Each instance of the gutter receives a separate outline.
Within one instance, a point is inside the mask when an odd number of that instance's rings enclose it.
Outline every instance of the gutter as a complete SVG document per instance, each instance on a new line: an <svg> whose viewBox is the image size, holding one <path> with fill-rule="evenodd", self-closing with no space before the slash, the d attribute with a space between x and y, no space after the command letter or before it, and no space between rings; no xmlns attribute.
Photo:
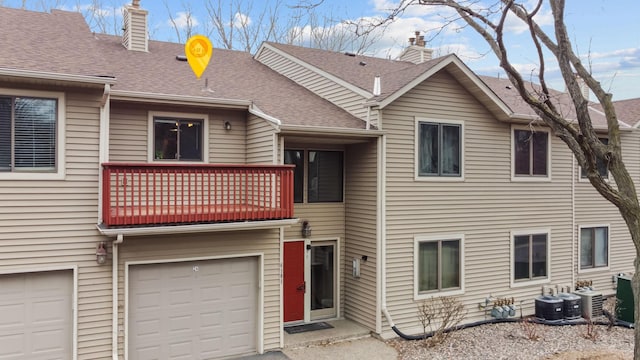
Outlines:
<svg viewBox="0 0 640 360"><path fill-rule="evenodd" d="M329 127L303 126L304 125L281 125L281 133L288 135L325 135L349 137L358 137L367 138L376 137L384 135L384 132L380 130L371 130L347 128Z"/></svg>
<svg viewBox="0 0 640 360"><path fill-rule="evenodd" d="M81 75L46 72L29 70L24 70L4 68L0 68L0 76L5 76L43 80L48 80L85 83L99 85L108 84L112 85L116 83L115 77L107 76L97 76Z"/></svg>
<svg viewBox="0 0 640 360"><path fill-rule="evenodd" d="M282 126L282 122L278 119L272 116L268 115L260 110L254 105L256 104L251 104L249 107L248 111L252 114L268 121L269 121L278 126Z"/></svg>
<svg viewBox="0 0 640 360"><path fill-rule="evenodd" d="M299 222L298 218L290 219L255 221L207 224L183 225L173 225L146 227L131 227L107 228L99 224L96 226L98 230L102 235L114 237L115 236L144 236L149 235L172 234L197 233L207 232L226 231L254 230L261 229L271 229L281 227L291 226Z"/></svg>
<svg viewBox="0 0 640 360"><path fill-rule="evenodd" d="M252 101L237 99L228 99L199 96L179 95L171 94L155 93L121 90L112 90L111 95L112 100L159 103L166 104L194 105L201 106L212 106L226 108L246 109L250 107Z"/></svg>

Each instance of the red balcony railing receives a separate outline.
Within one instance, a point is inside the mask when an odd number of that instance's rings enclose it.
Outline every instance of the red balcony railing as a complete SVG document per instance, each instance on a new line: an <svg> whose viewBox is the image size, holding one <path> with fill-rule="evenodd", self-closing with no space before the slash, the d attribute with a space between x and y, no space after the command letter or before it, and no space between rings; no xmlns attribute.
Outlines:
<svg viewBox="0 0 640 360"><path fill-rule="evenodd" d="M107 226L127 226L161 224L183 224L284 219L293 217L293 166L287 165L278 166L274 165L164 164L132 163L103 163L103 196L102 205L103 223Z"/></svg>

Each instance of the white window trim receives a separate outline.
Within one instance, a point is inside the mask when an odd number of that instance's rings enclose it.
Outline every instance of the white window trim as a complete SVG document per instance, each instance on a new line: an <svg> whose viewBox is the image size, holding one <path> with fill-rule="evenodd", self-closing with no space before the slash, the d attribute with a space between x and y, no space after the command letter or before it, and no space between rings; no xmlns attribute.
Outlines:
<svg viewBox="0 0 640 360"><path fill-rule="evenodd" d="M552 180L552 138L550 130L546 128L521 125L512 125L510 131L510 147L511 159L511 182L548 182ZM523 130L535 132L546 132L548 135L547 162L547 176L521 175L515 175L515 138L514 134L515 130Z"/></svg>
<svg viewBox="0 0 640 360"><path fill-rule="evenodd" d="M591 184L588 178L586 177L584 178L581 176L582 168L578 163L577 168L577 178L579 183ZM610 176L610 172L608 170L607 175L608 176L604 178L604 180L605 182L609 182L611 178Z"/></svg>
<svg viewBox="0 0 640 360"><path fill-rule="evenodd" d="M66 175L65 152L66 147L65 142L66 136L66 109L65 92L40 91L32 90L23 90L4 88L0 88L0 95L9 96L37 97L46 98L53 98L57 100L56 139L56 172L40 172L36 171L22 172L0 172L0 180L64 180Z"/></svg>
<svg viewBox="0 0 640 360"><path fill-rule="evenodd" d="M576 160L577 168L577 178L579 183L590 183L589 179L586 177L582 178L582 168ZM607 171L607 175L604 179L604 181L609 182L611 178L611 174L608 168ZM608 140L608 136L598 136L598 139L605 138Z"/></svg>
<svg viewBox="0 0 640 360"><path fill-rule="evenodd" d="M414 252L413 256L414 284L414 300L422 300L435 297L461 295L465 293L465 262L464 247L465 239L464 234L443 234L441 235L418 235L414 236ZM419 266L418 262L419 244L425 242L446 241L448 240L458 240L460 243L460 288L458 289L439 291L437 290L419 293Z"/></svg>
<svg viewBox="0 0 640 360"><path fill-rule="evenodd" d="M606 271L610 270L611 252L611 229L610 224L587 224L585 225L581 225L578 227L578 231L577 235L578 239L578 246L577 250L578 254L578 273L590 273L602 271ZM584 228L596 228L599 227L607 227L607 265L602 267L597 267L582 269L581 264L581 241L582 243L581 234L581 230Z"/></svg>
<svg viewBox="0 0 640 360"><path fill-rule="evenodd" d="M147 148L147 160L149 163L164 164L205 164L209 162L209 118L208 114L200 113L165 112L154 111L149 111L148 116ZM201 120L203 123L202 133L203 149L203 157L202 161L184 161L154 160L154 117L172 117L184 120Z"/></svg>
<svg viewBox="0 0 640 360"><path fill-rule="evenodd" d="M449 120L429 118L419 117L415 117L414 132L414 181L439 182L459 182L465 180L465 136L464 121L460 120ZM420 123L432 123L458 125L460 126L460 142L461 144L460 149L460 176L423 176L419 175L419 127Z"/></svg>
<svg viewBox="0 0 640 360"><path fill-rule="evenodd" d="M551 230L548 228L529 229L513 231L510 232L510 237L509 241L510 245L510 287L515 288L549 283L551 278ZM533 280L529 280L515 281L514 276L514 237L524 235L534 235L536 234L546 234L547 236L547 275L546 277Z"/></svg>

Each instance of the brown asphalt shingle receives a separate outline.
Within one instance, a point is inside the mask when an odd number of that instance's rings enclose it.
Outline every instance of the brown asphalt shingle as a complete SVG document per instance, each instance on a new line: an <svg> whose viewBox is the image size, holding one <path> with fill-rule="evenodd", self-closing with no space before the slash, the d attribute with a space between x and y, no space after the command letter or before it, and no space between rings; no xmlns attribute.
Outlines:
<svg viewBox="0 0 640 360"><path fill-rule="evenodd" d="M634 126L640 122L640 98L635 98L633 99L621 100L613 102L616 113L618 118L633 126ZM602 112L602 107L597 103L596 108Z"/></svg>
<svg viewBox="0 0 640 360"><path fill-rule="evenodd" d="M184 55L184 44L149 41L149 52L130 51L121 46L121 37L92 33L80 13L61 11L46 13L0 7L0 68L16 69L65 74L114 76L117 82L112 89L117 90L173 95L205 97L219 99L252 101L259 109L289 125L298 125L363 129L366 123L264 66L245 52L214 49L210 64L201 79L197 79L186 62L176 60L176 55ZM205 81L209 89L204 90Z"/></svg>

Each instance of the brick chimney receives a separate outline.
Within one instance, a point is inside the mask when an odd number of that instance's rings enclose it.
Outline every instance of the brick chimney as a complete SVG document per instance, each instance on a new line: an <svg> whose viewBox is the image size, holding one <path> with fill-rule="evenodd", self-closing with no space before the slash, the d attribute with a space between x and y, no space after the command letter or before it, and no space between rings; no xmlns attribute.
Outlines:
<svg viewBox="0 0 640 360"><path fill-rule="evenodd" d="M123 14L123 22L124 20L122 45L129 50L148 52L148 40L147 27L148 29L147 19L148 11L144 10L140 8L140 0L132 0L132 4L125 6Z"/></svg>
<svg viewBox="0 0 640 360"><path fill-rule="evenodd" d="M397 60L412 62L418 64L432 59L432 54L433 50L426 48L426 43L423 36L420 31L415 31L415 37L409 37L409 45L402 53Z"/></svg>

